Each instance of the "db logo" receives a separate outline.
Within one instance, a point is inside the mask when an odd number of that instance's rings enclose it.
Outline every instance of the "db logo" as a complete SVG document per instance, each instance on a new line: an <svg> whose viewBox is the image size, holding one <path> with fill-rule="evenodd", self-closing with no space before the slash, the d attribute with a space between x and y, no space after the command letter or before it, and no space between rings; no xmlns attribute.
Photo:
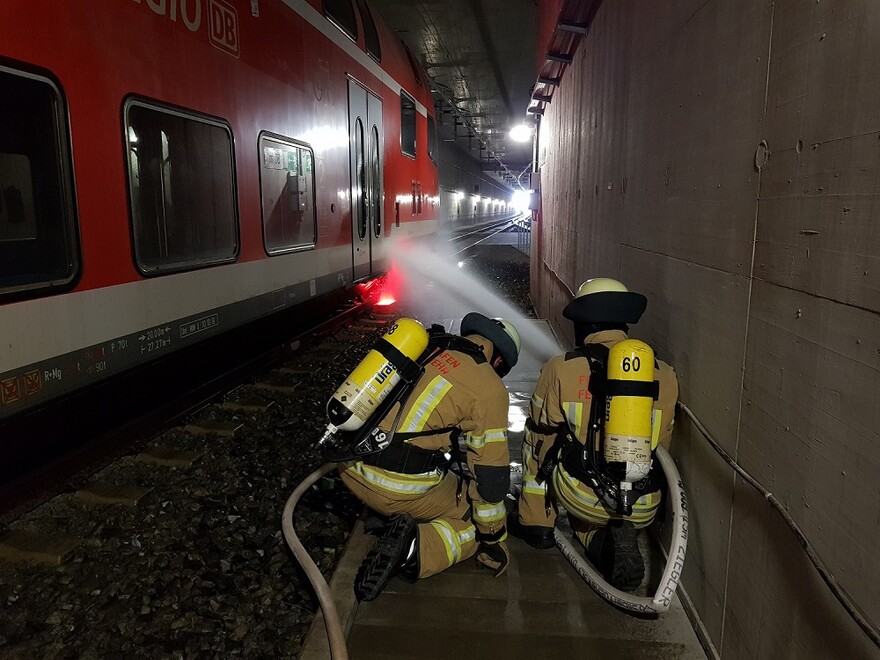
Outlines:
<svg viewBox="0 0 880 660"><path fill-rule="evenodd" d="M209 0L210 25L210 36L212 44L219 49L236 57L239 57L239 28L237 12L235 8L223 0Z"/></svg>

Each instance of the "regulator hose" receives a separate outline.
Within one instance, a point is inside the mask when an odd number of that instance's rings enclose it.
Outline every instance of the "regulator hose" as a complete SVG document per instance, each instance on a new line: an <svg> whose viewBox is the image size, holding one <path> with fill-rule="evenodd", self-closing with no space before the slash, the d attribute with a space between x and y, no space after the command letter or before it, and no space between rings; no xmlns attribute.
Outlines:
<svg viewBox="0 0 880 660"><path fill-rule="evenodd" d="M297 536L293 524L293 514L300 497L316 482L323 476L336 468L335 464L327 463L316 470L303 480L287 500L282 515L282 529L285 539L295 558L304 571L316 593L323 613L330 647L331 659L336 660L348 660L348 655L344 631L328 584L315 563L311 558Z"/></svg>
<svg viewBox="0 0 880 660"><path fill-rule="evenodd" d="M800 544L814 567L839 603L875 646L880 647L880 632L874 624L866 618L825 565L790 514L774 495L765 488L730 456L713 437L691 410L679 400L678 405L698 430L721 457L742 479L760 493L764 498L781 516L797 537Z"/></svg>

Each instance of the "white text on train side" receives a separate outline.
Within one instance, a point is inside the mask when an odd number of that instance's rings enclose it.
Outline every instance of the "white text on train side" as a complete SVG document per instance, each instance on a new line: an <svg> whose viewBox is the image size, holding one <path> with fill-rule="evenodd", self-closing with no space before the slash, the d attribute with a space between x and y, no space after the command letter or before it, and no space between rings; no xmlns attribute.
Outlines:
<svg viewBox="0 0 880 660"><path fill-rule="evenodd" d="M217 48L235 57L239 57L239 31L238 16L235 7L223 0L207 0L207 7L208 29L211 43ZM133 0L138 4L145 5L157 15L164 16L173 22L177 22L179 18L191 32L198 32L202 26L203 6L202 0Z"/></svg>
<svg viewBox="0 0 880 660"><path fill-rule="evenodd" d="M202 0L133 0L138 4L145 4L155 13L161 16L167 16L172 22L177 22L179 16L188 29L193 32L197 32L201 28L202 14Z"/></svg>

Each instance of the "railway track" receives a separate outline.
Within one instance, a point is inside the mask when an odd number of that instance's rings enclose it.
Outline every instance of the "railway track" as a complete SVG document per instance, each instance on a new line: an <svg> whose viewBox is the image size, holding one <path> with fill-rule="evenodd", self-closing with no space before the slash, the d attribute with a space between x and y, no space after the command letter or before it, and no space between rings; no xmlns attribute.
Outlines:
<svg viewBox="0 0 880 660"><path fill-rule="evenodd" d="M138 653L178 657L207 654L259 656L294 654L316 608L311 591L285 549L278 526L278 514L288 492L322 460L311 448L325 423L323 406L335 385L362 357L363 349L383 333L392 317L376 317L354 309L293 341L294 349L280 349L236 370L235 375L214 384L215 394L195 393L185 416L112 462L92 471L82 471L56 496L0 528L0 557L13 561L0 562L0 600L6 607L0 627L0 655L47 658L63 650L64 657L91 652L101 656ZM297 523L304 543L324 571L331 572L361 506L330 478L321 483L328 490L303 499Z"/></svg>
<svg viewBox="0 0 880 660"><path fill-rule="evenodd" d="M448 241L453 251L450 256L456 256L462 254L483 243L489 240L498 234L510 231L518 231L522 228L516 221L522 216L516 216L512 218L506 218L479 228L467 230L464 233L453 236ZM460 246L467 243L464 247Z"/></svg>
<svg viewBox="0 0 880 660"><path fill-rule="evenodd" d="M37 415L29 415L0 428L1 434L17 443L27 442L28 437L56 438L43 452L43 464L21 476L5 470L4 483L0 488L0 523L7 523L57 492L58 483L76 483L102 463L137 448L178 419L199 408L256 372L282 360L300 346L306 346L368 309L357 302L346 302L331 310L315 312L316 323L293 325L283 318L276 321L277 327L289 327L288 331L270 330L271 321L264 321L250 329L250 339L244 333L216 343L208 342L197 355L185 358L186 369L167 360L108 382Z"/></svg>

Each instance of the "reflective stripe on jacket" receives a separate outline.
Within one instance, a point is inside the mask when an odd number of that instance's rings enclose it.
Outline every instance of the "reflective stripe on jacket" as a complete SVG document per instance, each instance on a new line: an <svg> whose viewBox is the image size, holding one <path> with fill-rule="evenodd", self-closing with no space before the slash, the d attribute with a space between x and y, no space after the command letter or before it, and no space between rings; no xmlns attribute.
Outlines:
<svg viewBox="0 0 880 660"><path fill-rule="evenodd" d="M445 452L451 451L451 428L457 428L464 436L467 466L474 478L468 486L468 496L473 506L474 522L481 533L494 533L504 522L504 516L499 514L509 487L509 451L507 434L508 412L508 393L502 381L487 361L477 361L472 357L457 350L447 350L440 353L426 365L425 372L404 404L398 423L398 433L424 433L407 441L420 448ZM423 475L402 475L371 467L376 473L362 472L357 477L370 484L370 488L387 487L388 491L405 495L413 491L391 490L403 488L400 477L421 477L423 485L429 480ZM400 410L399 404L393 408L379 426L384 430L390 429ZM490 348L490 342L473 334L469 339L486 350ZM404 478L406 487L415 487Z"/></svg>

